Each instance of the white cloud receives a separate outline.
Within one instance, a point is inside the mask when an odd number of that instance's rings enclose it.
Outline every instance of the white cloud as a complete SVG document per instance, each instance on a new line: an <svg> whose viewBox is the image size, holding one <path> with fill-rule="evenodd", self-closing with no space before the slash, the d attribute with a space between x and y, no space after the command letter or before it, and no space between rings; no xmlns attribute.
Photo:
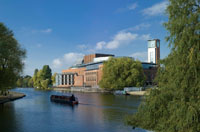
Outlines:
<svg viewBox="0 0 200 132"><path fill-rule="evenodd" d="M162 1L164 2L158 3L150 7L145 9L142 11L144 15L152 16L159 15L163 14L168 4L168 2L166 1Z"/></svg>
<svg viewBox="0 0 200 132"><path fill-rule="evenodd" d="M138 35L139 34L135 34L128 32L120 32L114 36L113 40L107 43L105 48L110 49L115 49L119 47L120 45L127 44L136 39Z"/></svg>
<svg viewBox="0 0 200 132"><path fill-rule="evenodd" d="M146 62L147 62L148 54L147 52L137 52L130 55L130 57L132 57L141 61Z"/></svg>
<svg viewBox="0 0 200 132"><path fill-rule="evenodd" d="M87 48L87 45L83 44L81 44L77 46L79 48L77 49L84 50Z"/></svg>
<svg viewBox="0 0 200 132"><path fill-rule="evenodd" d="M144 34L140 36L140 39L146 41L146 40L150 40L151 39L150 34Z"/></svg>
<svg viewBox="0 0 200 132"><path fill-rule="evenodd" d="M39 32L46 33L51 33L52 31L52 29L51 28L47 28L49 29L42 30Z"/></svg>
<svg viewBox="0 0 200 132"><path fill-rule="evenodd" d="M106 44L106 42L105 41L101 41L96 44L96 48L94 49L99 50L103 49Z"/></svg>
<svg viewBox="0 0 200 132"><path fill-rule="evenodd" d="M53 68L62 70L67 68L75 64L81 63L82 60L84 55L82 53L78 53L70 52L71 53L67 53L62 56L64 57L57 58L53 60L52 65Z"/></svg>
<svg viewBox="0 0 200 132"><path fill-rule="evenodd" d="M138 4L137 3L133 3L125 7L117 9L117 11L115 12L119 13L126 12L131 10L135 10L138 6Z"/></svg>
<svg viewBox="0 0 200 132"><path fill-rule="evenodd" d="M137 3L134 3L129 6L128 7L129 10L133 10L138 6Z"/></svg>
<svg viewBox="0 0 200 132"><path fill-rule="evenodd" d="M149 23L142 23L133 27L131 27L121 30L121 32L127 32L136 31L148 28L151 26Z"/></svg>
<svg viewBox="0 0 200 132"><path fill-rule="evenodd" d="M56 68L60 68L62 66L62 62L61 59L57 58L58 59L54 59L53 62L53 67Z"/></svg>
<svg viewBox="0 0 200 132"><path fill-rule="evenodd" d="M52 32L53 30L51 28L47 28L47 29L36 30L32 30L32 33L41 33L48 34Z"/></svg>
<svg viewBox="0 0 200 132"><path fill-rule="evenodd" d="M93 51L105 49L110 49L110 50L119 48L122 45L129 44L133 42L135 40L143 40L145 41L151 39L150 34L146 34L140 35L129 32L119 31L121 32L119 32L114 36L112 40L107 42L103 41L101 41L97 43L96 42L96 46L95 49L91 50Z"/></svg>

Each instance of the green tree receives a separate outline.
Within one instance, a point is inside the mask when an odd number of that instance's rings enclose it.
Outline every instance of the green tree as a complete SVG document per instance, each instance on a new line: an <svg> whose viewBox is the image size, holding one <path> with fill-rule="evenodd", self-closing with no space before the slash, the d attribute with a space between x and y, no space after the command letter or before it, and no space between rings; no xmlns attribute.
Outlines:
<svg viewBox="0 0 200 132"><path fill-rule="evenodd" d="M23 86L21 87L28 87L28 83L31 78L31 76L26 75L28 76L23 77Z"/></svg>
<svg viewBox="0 0 200 132"><path fill-rule="evenodd" d="M135 61L134 59L126 57L122 57L124 58L110 58L108 61L104 62L103 73L102 79L101 80L99 84L101 88L112 91L113 90L120 90L124 88L124 87L128 87L137 86L135 87L143 86L145 81L145 78L142 66L140 62L139 61Z"/></svg>
<svg viewBox="0 0 200 132"><path fill-rule="evenodd" d="M42 69L41 79L44 80L49 79L49 84L50 86L51 82L52 73L50 68L49 65L44 65Z"/></svg>
<svg viewBox="0 0 200 132"><path fill-rule="evenodd" d="M30 78L28 82L28 87L33 87L33 78Z"/></svg>
<svg viewBox="0 0 200 132"><path fill-rule="evenodd" d="M6 90L7 88L11 88L15 86L16 85L16 81L21 72L22 72L23 68L24 65L23 60L25 57L25 50L20 47L20 45L14 37L14 36L13 32L6 27L3 23L0 23L0 90Z"/></svg>
<svg viewBox="0 0 200 132"><path fill-rule="evenodd" d="M23 77L23 76L18 78L17 82L16 83L17 87L33 87L33 81L32 77L27 75L28 76Z"/></svg>
<svg viewBox="0 0 200 132"><path fill-rule="evenodd" d="M35 69L33 79L33 86L36 87L37 87L38 83L37 85L37 79L38 81L37 77L38 69Z"/></svg>
<svg viewBox="0 0 200 132"><path fill-rule="evenodd" d="M44 89L48 88L50 81L49 79L45 79L47 80L42 80L41 83L41 87Z"/></svg>
<svg viewBox="0 0 200 132"><path fill-rule="evenodd" d="M48 88L51 84L52 86L52 79L51 81L52 76L51 69L48 65L44 65L42 69L41 70L35 69L34 75L33 78L33 84L35 88L44 88L42 89Z"/></svg>
<svg viewBox="0 0 200 132"><path fill-rule="evenodd" d="M22 87L23 85L23 78L20 77L20 79L19 77L16 83L17 87Z"/></svg>
<svg viewBox="0 0 200 132"><path fill-rule="evenodd" d="M37 89L38 88L42 88L41 83L41 82L44 78L42 76L42 70L39 70L37 73L36 77L37 79L35 83Z"/></svg>
<svg viewBox="0 0 200 132"><path fill-rule="evenodd" d="M200 102L200 0L169 0L169 5L167 8L167 12L169 16L169 21L164 25L170 34L167 39L171 48L171 52L167 58L161 61L162 67L160 67L156 81L158 85L158 88L151 90L149 95L145 97L145 102L141 104L139 108L137 113L130 117L127 122L130 125L160 132L200 132L200 108L199 110Z"/></svg>
<svg viewBox="0 0 200 132"><path fill-rule="evenodd" d="M57 73L54 73L51 79L52 80L52 84L55 84L56 82L56 77Z"/></svg>

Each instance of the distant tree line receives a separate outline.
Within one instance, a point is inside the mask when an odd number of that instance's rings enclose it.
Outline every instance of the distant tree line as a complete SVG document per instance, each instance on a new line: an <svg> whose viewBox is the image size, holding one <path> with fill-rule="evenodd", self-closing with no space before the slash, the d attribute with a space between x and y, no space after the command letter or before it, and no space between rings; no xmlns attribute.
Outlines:
<svg viewBox="0 0 200 132"><path fill-rule="evenodd" d="M32 87L42 89L46 89L50 87L55 83L55 79L56 73L52 76L52 72L50 67L48 66L50 65L44 65L42 69L41 70L35 69L33 77L29 76L21 77L19 77L16 83L17 87Z"/></svg>
<svg viewBox="0 0 200 132"><path fill-rule="evenodd" d="M26 76L22 76L17 79L16 86L19 87L33 87L33 80L31 76L27 75Z"/></svg>

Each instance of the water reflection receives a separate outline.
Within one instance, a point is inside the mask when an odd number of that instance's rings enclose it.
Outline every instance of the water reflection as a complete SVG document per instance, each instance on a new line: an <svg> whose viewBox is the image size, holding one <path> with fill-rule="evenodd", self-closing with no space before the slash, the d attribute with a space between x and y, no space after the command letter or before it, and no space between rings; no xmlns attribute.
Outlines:
<svg viewBox="0 0 200 132"><path fill-rule="evenodd" d="M21 130L21 122L23 119L22 115L20 113L16 113L15 111L15 107L13 103L7 103L3 105L0 105L0 132L19 132L17 131Z"/></svg>
<svg viewBox="0 0 200 132"><path fill-rule="evenodd" d="M93 131L98 132L131 132L144 132L145 130L140 129L132 130L130 126L125 126L123 121L124 115L128 114L133 113L137 110L137 108L141 101L141 97L129 96L116 96L108 94L90 93L73 93L78 97L80 104L76 106L72 107L68 105L64 104L55 103L50 101L50 96L53 94L71 94L67 93L52 91L36 91L33 89L24 88L26 89L19 88L14 90L20 92L27 94L25 98L7 104L2 108L0 108L0 132L34 132L43 131L54 132L58 131L81 132Z"/></svg>

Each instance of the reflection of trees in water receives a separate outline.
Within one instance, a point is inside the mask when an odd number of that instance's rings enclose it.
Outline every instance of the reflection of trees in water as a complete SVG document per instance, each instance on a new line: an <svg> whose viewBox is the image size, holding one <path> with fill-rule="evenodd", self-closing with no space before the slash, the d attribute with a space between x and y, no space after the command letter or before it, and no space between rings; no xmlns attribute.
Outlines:
<svg viewBox="0 0 200 132"><path fill-rule="evenodd" d="M136 112L137 109L141 101L141 98L143 97L135 96L115 95L105 94L100 94L99 97L101 101L101 103L103 107L103 110L102 108L104 118L109 121L122 122L123 122L124 117L128 114L132 114L132 113Z"/></svg>
<svg viewBox="0 0 200 132"><path fill-rule="evenodd" d="M17 132L19 129L20 126L21 128L20 124L20 120L17 120L22 118L18 117L16 119L16 115L14 105L13 103L7 103L3 105L0 105L0 132Z"/></svg>

